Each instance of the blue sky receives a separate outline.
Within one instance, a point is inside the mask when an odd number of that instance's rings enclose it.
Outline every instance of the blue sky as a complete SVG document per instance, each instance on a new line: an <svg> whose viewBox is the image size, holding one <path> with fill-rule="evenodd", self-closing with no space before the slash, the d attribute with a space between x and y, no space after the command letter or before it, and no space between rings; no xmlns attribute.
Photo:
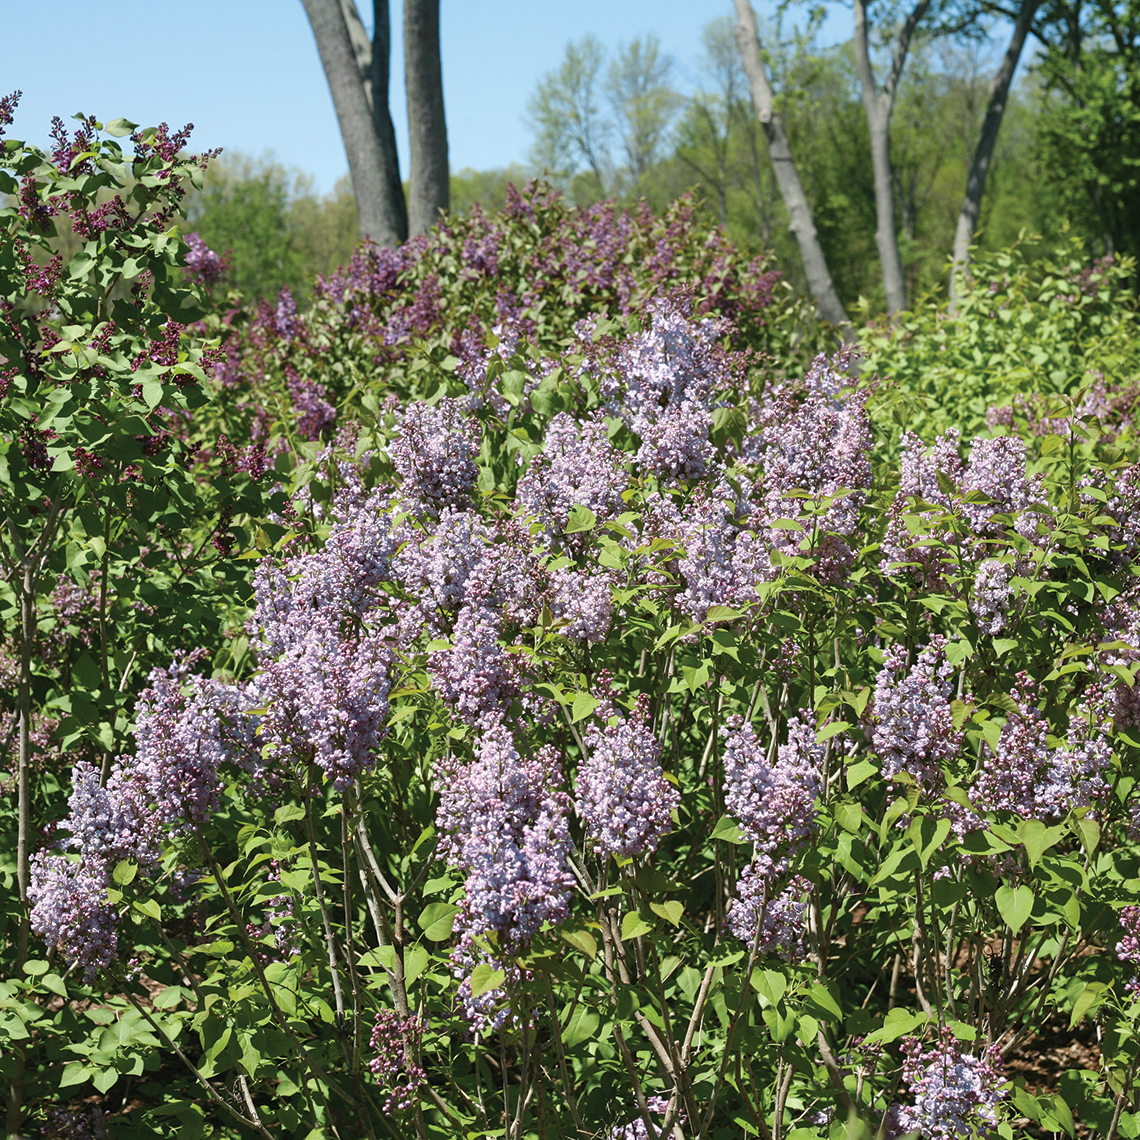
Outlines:
<svg viewBox="0 0 1140 1140"><path fill-rule="evenodd" d="M313 174L318 191L327 192L348 168L315 45L300 0L65 0L9 0L4 6L0 90L23 89L24 97L8 136L43 143L52 114L92 113L104 121L122 116L145 125L195 123L192 145L200 149L219 147L258 156L271 150L280 162ZM611 49L639 35L655 32L676 62L679 86L686 87L701 53L700 32L713 18L732 13L732 0L442 0L441 15L444 84L452 168L493 168L526 161L531 139L525 120L526 103L541 76L561 62L567 42L592 32ZM392 108L405 172L407 155L400 35L401 0L392 0L393 59ZM824 30L823 43L848 39L851 12L835 6ZM775 14L774 2L755 3L761 17ZM371 0L357 0L366 21L371 19Z"/></svg>

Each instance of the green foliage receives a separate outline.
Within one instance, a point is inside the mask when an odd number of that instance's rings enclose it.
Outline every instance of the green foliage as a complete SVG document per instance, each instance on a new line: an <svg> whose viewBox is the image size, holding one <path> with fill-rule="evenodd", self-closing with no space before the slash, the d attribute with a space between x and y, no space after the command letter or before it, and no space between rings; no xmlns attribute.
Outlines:
<svg viewBox="0 0 1140 1140"><path fill-rule="evenodd" d="M68 782L62 757L25 765L27 828L7 809L4 977L0 981L0 1062L13 1130L51 1132L51 1112L99 1110L111 1137L441 1137L605 1135L638 1119L644 1097L651 1126L682 1120L685 1135L871 1140L892 1104L909 1103L902 1053L946 1033L969 1058L1052 1023L1077 1036L1096 1021L1101 1067L1063 1074L1046 1090L1003 1079L1000 1135L1138 1128L1130 1107L1140 1048L1118 913L1140 891L1140 858L1132 831L1140 738L1123 715L1096 723L1103 790L1037 813L987 806L978 785L1019 712L1012 696L1023 674L1037 681L1046 750L1058 763L1096 699L1135 697L1137 649L1110 620L1109 606L1134 604L1136 455L1115 401L1135 376L1136 314L1123 288L1129 264L1087 267L1073 252L1033 263L1022 248L978 261L956 316L930 305L894 329L867 329L868 380L844 392L798 378L826 336L757 264L696 223L686 202L664 215L573 211L538 188L510 198L504 215L456 218L404 252L365 250L301 312L210 313L182 273L186 251L172 222L179 181L200 169L176 154L127 156L93 124L81 148L61 157L6 143L0 190L26 204L0 211L1 352L7 628L28 708L65 717L53 738L71 760L130 752L131 703L150 667L205 648L201 672L240 681L280 663L267 646L247 656L248 567L278 565L282 592L324 561L330 528L379 502L405 553L432 550L435 516L414 506L394 451L412 401L463 400L481 434L465 516L489 528L485 551L514 592L475 598L506 613L488 647L525 686L498 711L527 757L556 756L551 782L578 795L591 732L642 715L679 800L656 850L604 859L575 815L568 916L515 943L493 925L457 953L471 882L440 857L439 797L476 757L485 730L446 696L439 677L461 647L456 605L427 606L393 570L375 588L393 682L369 768L340 789L325 779L312 746L274 744L256 680L226 723L258 717L204 827L171 834L156 874L125 857L108 872L125 961L90 979L28 933L25 879L30 831L63 816ZM728 809L724 747L734 714L754 724L764 755L777 763L797 714L821 772L809 838L778 848L805 901L790 950L730 933L741 875L766 841ZM1023 434L1040 502L1014 507L944 476L923 500L900 494L892 416L929 438L948 426L980 433L989 403L1047 394L1050 435ZM655 475L619 404L637 359L650 372L709 364L709 467ZM935 638L945 638L944 701L957 747L928 773L891 761L877 687L892 652L908 667ZM543 528L515 497L522 475L542 469L555 427L597 422L624 473L619 504L570 502L558 526ZM41 278L56 221L33 208L81 211L117 192L131 213ZM574 637L553 585L561 572L604 584L613 614L597 638ZM863 399L879 428L873 475L825 488L812 475L860 435ZM371 1027L389 1014L406 1027L390 1063L413 1090L409 1108L389 1107ZM977 574L983 557L1008 568L1012 600L997 631L983 620ZM262 450L236 452L219 434L272 447L283 494L267 496L254 476ZM457 990L459 979L504 1022L472 1031ZM50 596L62 580L89 592L89 616L73 621ZM676 319L657 361L644 339L664 296ZM764 553L728 595L716 575L751 548ZM349 604L333 624L350 649L369 630ZM1097 413L1078 408L1091 368L1106 374ZM805 430L813 415L849 417L850 435ZM45 306L23 302L31 281L43 282ZM315 625L326 586L304 599ZM332 416L301 429L321 401ZM459 558L440 573L459 589ZM719 312L737 327L700 325Z"/></svg>
<svg viewBox="0 0 1140 1140"><path fill-rule="evenodd" d="M981 432L1010 404L1019 419L1027 415L1036 426L1049 419L1041 400L1091 391L1095 405L1082 410L1104 416L1106 425L1130 422L1136 385L1140 378L1140 316L1128 286L1136 268L1131 260L1099 261L1090 268L1077 240L1052 252L1028 241L996 254L976 253L957 309L952 313L945 302L935 297L920 302L895 325L884 322L871 323L861 332L865 374L876 373L886 381L889 396L882 406L884 415L928 438L954 424L967 436Z"/></svg>

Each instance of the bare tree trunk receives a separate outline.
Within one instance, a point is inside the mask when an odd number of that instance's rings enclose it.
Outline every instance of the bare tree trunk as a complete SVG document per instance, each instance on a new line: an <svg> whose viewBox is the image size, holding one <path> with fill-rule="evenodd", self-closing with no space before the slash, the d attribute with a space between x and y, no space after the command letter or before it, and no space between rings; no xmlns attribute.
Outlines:
<svg viewBox="0 0 1140 1140"><path fill-rule="evenodd" d="M449 209L449 180L448 147L441 74L439 19L439 0L404 0L404 61L410 140L409 229L412 236L425 232L438 221L440 212Z"/></svg>
<svg viewBox="0 0 1140 1140"><path fill-rule="evenodd" d="M889 76L881 92L877 89L870 58L865 0L854 0L854 44L857 67L870 136L876 206L876 235L888 312L892 314L906 307L906 291L895 223L895 207L893 193L893 175L890 154L890 123L897 88L916 26L930 6L930 0L919 0L904 22L899 32Z"/></svg>
<svg viewBox="0 0 1140 1140"><path fill-rule="evenodd" d="M957 223L953 251L950 284L950 301L951 313L956 309L959 273L965 273L969 257L969 247L976 230L987 177L1005 109L1012 80L1022 50L1041 0L1022 0L1010 42L1001 64L991 83L987 111L968 174L966 192Z"/></svg>
<svg viewBox="0 0 1140 1140"><path fill-rule="evenodd" d="M366 87L358 56L359 41L354 45L341 0L302 0L312 28L333 100L347 156L356 199L361 235L370 238L379 245L395 248L406 238L406 228L400 224L403 208L402 191L394 196L393 187L399 189L398 167L393 173L390 161L395 159L394 141L390 155L386 156L374 123L374 104L382 101L386 105L386 89L376 85L371 92Z"/></svg>
<svg viewBox="0 0 1140 1140"><path fill-rule="evenodd" d="M840 327L845 342L853 339L848 317L836 293L814 224L810 207L798 174L781 118L774 110L774 97L760 54L757 26L750 0L734 0L737 17L736 36L746 74L750 84L754 106L765 133L776 179L789 216L789 227L797 240L810 291L821 317Z"/></svg>
<svg viewBox="0 0 1140 1140"><path fill-rule="evenodd" d="M374 31L370 41L354 0L340 0L360 74L372 111L373 122L385 164L387 181L384 193L402 241L406 239L408 231L406 202L400 174L397 146L389 102L391 38L389 0L373 0Z"/></svg>

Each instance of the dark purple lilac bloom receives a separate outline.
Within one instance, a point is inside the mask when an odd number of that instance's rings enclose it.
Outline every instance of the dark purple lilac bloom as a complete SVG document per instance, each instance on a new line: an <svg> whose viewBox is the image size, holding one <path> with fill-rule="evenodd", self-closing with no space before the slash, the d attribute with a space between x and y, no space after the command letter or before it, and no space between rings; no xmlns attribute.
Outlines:
<svg viewBox="0 0 1140 1140"><path fill-rule="evenodd" d="M209 248L201 237L196 233L188 233L185 240L189 250L186 257L186 275L209 292L223 279L229 270L228 258L221 256Z"/></svg>
<svg viewBox="0 0 1140 1140"><path fill-rule="evenodd" d="M612 1128L609 1135L608 1140L648 1140L648 1132L643 1118L637 1117L626 1124ZM664 1117L669 1107L669 1098L660 1096L648 1096L645 1102L651 1115Z"/></svg>
<svg viewBox="0 0 1140 1140"><path fill-rule="evenodd" d="M381 1010L377 1014L369 1045L377 1054L369 1062L369 1067L385 1097L381 1104L382 1114L389 1115L413 1107L419 1087L427 1079L424 1070L416 1060L425 1027L424 1019L416 1014L403 1019L394 1010Z"/></svg>

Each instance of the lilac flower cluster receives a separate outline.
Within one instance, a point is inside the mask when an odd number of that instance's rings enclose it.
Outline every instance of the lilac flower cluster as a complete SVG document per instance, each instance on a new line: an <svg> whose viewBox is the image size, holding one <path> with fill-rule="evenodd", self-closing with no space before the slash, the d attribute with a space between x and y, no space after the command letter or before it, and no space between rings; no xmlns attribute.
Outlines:
<svg viewBox="0 0 1140 1140"><path fill-rule="evenodd" d="M608 1140L648 1140L648 1133L644 1119L640 1116L623 1125L616 1126L611 1129ZM669 1107L669 1099L661 1096L647 1096L646 1105L651 1115L664 1117Z"/></svg>
<svg viewBox="0 0 1140 1140"><path fill-rule="evenodd" d="M1040 818L1042 814L1039 792L1042 770L1048 754L1047 738L1049 725L1036 707L1036 685L1027 674L1021 673L1011 697L1016 705L1001 731L996 753L985 755L971 794L972 801L978 806L991 811L1012 811L1026 818Z"/></svg>
<svg viewBox="0 0 1140 1140"><path fill-rule="evenodd" d="M1032 541L1039 541L1038 524L1045 516L1028 509L1033 504L1042 502L1045 497L1043 476L1039 474L1030 479L1026 474L1026 445L1024 440L1011 436L1000 436L992 438L975 437L962 482L963 499L962 508L969 522L973 535L979 538L1000 536L1004 531L1004 524L996 521L994 516L1000 514L1016 514L1014 525L1018 533ZM976 501L970 492L981 493L989 502Z"/></svg>
<svg viewBox="0 0 1140 1140"><path fill-rule="evenodd" d="M118 917L107 893L116 864L129 858L146 871L157 866L165 840L202 825L217 806L221 787L218 768L234 756L233 736L227 722L240 716L234 707L234 694L216 683L195 677L188 695L182 689L186 663L151 673L151 688L140 696L136 731L137 755L116 759L106 786L100 786L99 771L83 761L73 769L69 814L59 827L69 835L60 846L77 854L77 858L42 851L33 855L30 889L32 929L91 975L117 959Z"/></svg>
<svg viewBox="0 0 1140 1140"><path fill-rule="evenodd" d="M512 952L526 945L545 923L560 924L567 916L572 878L568 869L570 843L568 827L569 797L557 789L562 777L554 750L546 747L527 757L521 756L509 731L500 725L485 732L478 743L476 759L466 765L452 756L441 762L436 778L440 794L436 825L441 837L439 854L465 873L466 927L476 933L498 932L504 946Z"/></svg>
<svg viewBox="0 0 1140 1140"><path fill-rule="evenodd" d="M599 858L632 857L655 851L662 838L673 828L672 814L680 804L679 790L665 778L661 763L661 744L648 725L648 699L641 697L630 717L621 715L609 697L594 711L599 723L592 724L584 735L586 753L578 768L576 808L584 824L588 841Z"/></svg>
<svg viewBox="0 0 1140 1140"><path fill-rule="evenodd" d="M720 731L724 741L725 807L754 846L753 860L741 874L728 916L728 927L736 937L764 953L791 959L801 954L808 883L797 875L787 879L793 857L816 832L815 799L819 796L826 745L817 743L811 716L790 717L787 742L778 748L774 764L770 761L751 724L736 716L729 718Z"/></svg>
<svg viewBox="0 0 1140 1140"><path fill-rule="evenodd" d="M471 505L471 494L478 473L475 461L479 451L481 436L479 426L464 410L464 401L444 398L435 404L414 401L407 407L395 438L388 449L392 462L402 478L401 491L402 505L414 514L436 516L445 508L462 509Z"/></svg>
<svg viewBox="0 0 1140 1140"><path fill-rule="evenodd" d="M953 668L945 657L945 637L934 637L909 668L905 646L895 642L887 651L874 690L872 720L872 743L882 762L883 776L889 779L904 771L929 793L940 790L943 780L941 768L958 755L964 736L954 725L951 704L953 696Z"/></svg>
<svg viewBox="0 0 1140 1140"><path fill-rule="evenodd" d="M975 616L979 631L986 635L996 636L1006 630L1014 600L1011 580L1013 573L1010 566L991 558L981 562L976 571L970 608Z"/></svg>
<svg viewBox="0 0 1140 1140"><path fill-rule="evenodd" d="M914 1106L898 1106L895 1119L901 1132L916 1132L926 1140L960 1140L964 1137L985 1137L995 1135L998 1121L998 1106L1007 1096L999 1046L993 1045L979 1057L963 1052L952 1031L944 1026L937 1041L927 1048L915 1037L904 1038L901 1047L903 1055L903 1081L914 1098Z"/></svg>
<svg viewBox="0 0 1140 1140"><path fill-rule="evenodd" d="M614 516L623 508L622 493L630 483L624 463L625 455L609 442L604 416L595 414L580 424L566 413L557 413L547 427L543 452L533 460L517 486L516 505L523 514L538 519L549 537L571 542L575 538L564 534L573 506L586 506L601 522Z"/></svg>
<svg viewBox="0 0 1140 1140"><path fill-rule="evenodd" d="M754 844L757 861L771 873L781 873L788 868L788 857L800 849L816 830L815 800L819 795L825 744L816 743L816 731L810 715L789 717L787 742L779 747L775 763L770 762L753 726L738 715L728 718L722 729L726 810L737 822L743 834Z"/></svg>
<svg viewBox="0 0 1140 1140"><path fill-rule="evenodd" d="M394 1010L382 1010L377 1014L369 1045L377 1054L369 1062L369 1067L385 1096L380 1108L385 1116L414 1107L418 1090L426 1080L426 1074L417 1060L425 1026L423 1018L416 1014L403 1019Z"/></svg>
<svg viewBox="0 0 1140 1140"><path fill-rule="evenodd" d="M647 306L651 327L622 345L617 357L616 372L603 375L602 394L618 405L627 424L641 442L636 457L641 468L662 480L675 481L702 476L714 454L710 436L714 393L729 382L725 351L717 343L725 330L725 322L709 318L699 322L691 320L691 302L681 296L651 301Z"/></svg>
<svg viewBox="0 0 1140 1140"><path fill-rule="evenodd" d="M696 621L703 621L713 605L740 607L757 600L756 584L772 575L767 541L746 527L752 510L750 501L736 493L725 481L714 486L700 487L687 506L684 518L677 521L677 533L684 551L677 567L686 587L676 598L677 609Z"/></svg>
<svg viewBox="0 0 1140 1140"><path fill-rule="evenodd" d="M943 546L953 540L952 532L934 526L936 517L953 512L953 501L944 486L957 487L961 481L963 465L959 452L960 434L956 428L936 438L929 450L915 433L907 431L902 437L900 463L900 489L888 513L888 523L882 544L882 549L888 573L908 575L924 589L935 589L943 582L950 564ZM937 539L936 544L918 543L906 524L905 516L914 510L914 500L934 507L917 512L925 524L921 532L928 539Z"/></svg>
<svg viewBox="0 0 1140 1140"><path fill-rule="evenodd" d="M1131 905L1121 908L1119 919L1124 936L1116 945L1115 952L1121 961L1135 965L1140 962L1140 906ZM1140 978L1133 976L1126 985L1126 989L1135 997L1140 994Z"/></svg>
<svg viewBox="0 0 1140 1140"><path fill-rule="evenodd" d="M810 883L801 876L793 876L781 887L761 861L753 861L741 873L727 919L727 925L732 934L750 947L755 945L759 954L775 955L789 962L803 956L806 929L807 905Z"/></svg>
<svg viewBox="0 0 1140 1140"><path fill-rule="evenodd" d="M816 575L834 582L850 565L855 555L848 540L855 535L871 481L870 451L871 436L864 395L858 394L842 401L834 394L841 382L838 372L848 363L846 354L831 363L819 356L805 379L809 393L801 402L779 401L783 408L775 424L760 433L763 503L759 518L766 527L769 544L789 557L809 548L815 564ZM827 504L812 516L804 511L804 500L795 492L805 492L817 503ZM779 519L799 522L798 530L775 525Z"/></svg>
<svg viewBox="0 0 1140 1140"><path fill-rule="evenodd" d="M185 239L189 251L186 257L186 275L193 281L201 285L205 290L210 291L225 277L229 270L229 258L221 256L209 248L198 233L188 233Z"/></svg>
<svg viewBox="0 0 1140 1140"><path fill-rule="evenodd" d="M325 432L336 420L336 408L328 401L326 389L319 381L309 378L303 378L292 365L285 365L285 374L296 420L296 430L302 439L313 441L320 439Z"/></svg>
<svg viewBox="0 0 1140 1140"><path fill-rule="evenodd" d="M388 622L388 596L379 588L389 577L398 537L392 530L382 494L376 492L361 504L339 499L334 524L324 548L317 554L303 555L280 567L266 560L255 577L255 623L261 672L256 682L257 702L266 707L259 738L274 767L296 778L312 763L339 789L344 789L374 762L373 751L388 711L389 674L395 654Z"/></svg>
<svg viewBox="0 0 1140 1140"><path fill-rule="evenodd" d="M562 635L574 641L595 644L603 642L612 623L613 612L612 581L603 573L578 572L567 566L550 572L550 589L548 604L554 619L568 623L560 629Z"/></svg>

